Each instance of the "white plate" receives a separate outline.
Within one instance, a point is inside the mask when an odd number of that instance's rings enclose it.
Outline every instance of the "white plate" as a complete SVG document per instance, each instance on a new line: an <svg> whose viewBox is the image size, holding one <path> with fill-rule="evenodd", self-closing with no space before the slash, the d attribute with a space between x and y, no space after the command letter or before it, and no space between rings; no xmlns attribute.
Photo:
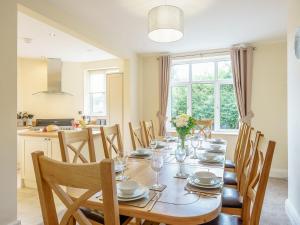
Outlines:
<svg viewBox="0 0 300 225"><path fill-rule="evenodd" d="M126 198L118 197L118 200L123 202L127 202L141 199L147 197L148 197L149 193L149 189L145 188L145 190L144 194L141 195L133 198Z"/></svg>
<svg viewBox="0 0 300 225"><path fill-rule="evenodd" d="M151 150L144 148L146 149L140 149L144 151L142 152L140 152L137 150L133 152L132 153L133 156L148 156L152 154Z"/></svg>
<svg viewBox="0 0 300 225"><path fill-rule="evenodd" d="M144 187L140 187L131 195L123 194L118 188L117 192L118 198L126 199L130 199L138 197L142 195L144 195L145 191L146 193L146 188Z"/></svg>
<svg viewBox="0 0 300 225"><path fill-rule="evenodd" d="M199 159L200 162L205 163L222 163L223 161L223 159L221 158L217 158L219 159Z"/></svg>
<svg viewBox="0 0 300 225"><path fill-rule="evenodd" d="M209 142L213 144L226 144L226 141L222 139L210 139Z"/></svg>
<svg viewBox="0 0 300 225"><path fill-rule="evenodd" d="M220 188L222 184L222 182L220 182L215 185L209 185L211 186L207 185L200 185L193 182L192 179L189 178L187 179L189 184L195 187L200 188L209 189L213 189Z"/></svg>
<svg viewBox="0 0 300 225"><path fill-rule="evenodd" d="M225 150L223 149L215 150L217 149L207 149L208 152L213 153L225 153Z"/></svg>
<svg viewBox="0 0 300 225"><path fill-rule="evenodd" d="M203 186L207 187L205 186L214 186L220 183L221 181L221 179L217 177L216 177L212 179L211 178L211 183L209 183L201 181L201 178L193 177L194 176L190 177L191 181L192 182L197 185Z"/></svg>

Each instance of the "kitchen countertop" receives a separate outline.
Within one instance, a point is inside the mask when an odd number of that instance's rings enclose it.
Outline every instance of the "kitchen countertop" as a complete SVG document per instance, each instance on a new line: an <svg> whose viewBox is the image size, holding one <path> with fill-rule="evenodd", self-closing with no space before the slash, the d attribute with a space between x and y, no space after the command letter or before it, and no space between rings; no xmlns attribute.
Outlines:
<svg viewBox="0 0 300 225"><path fill-rule="evenodd" d="M22 132L17 133L19 134L17 135L22 136L39 137L56 138L58 138L58 133L57 131L49 132L36 131L30 130L26 130ZM98 130L93 130L93 136L99 135L100 133L100 129ZM69 130L67 131L63 131L66 132L73 132L77 130Z"/></svg>

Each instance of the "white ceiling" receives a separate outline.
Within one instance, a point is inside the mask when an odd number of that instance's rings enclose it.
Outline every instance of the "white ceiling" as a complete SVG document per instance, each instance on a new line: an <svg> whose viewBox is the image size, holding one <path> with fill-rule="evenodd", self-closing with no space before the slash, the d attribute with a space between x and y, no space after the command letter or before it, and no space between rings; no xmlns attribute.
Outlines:
<svg viewBox="0 0 300 225"><path fill-rule="evenodd" d="M43 57L54 58L60 58L64 61L69 61L80 62L102 60L116 58L116 57L107 52L101 50L74 37L70 35L52 27L44 23L34 19L24 14L19 12L18 15L18 56L23 57L39 58ZM26 43L23 38L31 40L31 43Z"/></svg>
<svg viewBox="0 0 300 225"><path fill-rule="evenodd" d="M287 19L287 0L108 0L63 0L44 0L49 4L74 18L78 19L98 40L103 45L120 52L124 52L128 51L140 53L167 52L179 52L194 51L206 49L221 48L229 47L234 44L280 40L285 39ZM185 27L184 38L179 41L170 44L152 42L147 36L147 13L153 7L162 4L170 4L178 6L182 8L185 14Z"/></svg>

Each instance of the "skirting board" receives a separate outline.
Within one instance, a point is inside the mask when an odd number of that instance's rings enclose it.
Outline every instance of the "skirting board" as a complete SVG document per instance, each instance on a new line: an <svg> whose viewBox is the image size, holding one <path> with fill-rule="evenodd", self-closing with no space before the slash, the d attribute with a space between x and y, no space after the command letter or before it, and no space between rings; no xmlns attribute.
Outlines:
<svg viewBox="0 0 300 225"><path fill-rule="evenodd" d="M19 220L17 220L8 224L6 225L21 225L21 221Z"/></svg>
<svg viewBox="0 0 300 225"><path fill-rule="evenodd" d="M288 217L292 225L299 225L300 223L300 215L299 215L294 207L289 200L288 198L285 202L285 210Z"/></svg>
<svg viewBox="0 0 300 225"><path fill-rule="evenodd" d="M275 178L286 178L287 180L288 176L288 170L280 169L271 169L270 173L270 177Z"/></svg>

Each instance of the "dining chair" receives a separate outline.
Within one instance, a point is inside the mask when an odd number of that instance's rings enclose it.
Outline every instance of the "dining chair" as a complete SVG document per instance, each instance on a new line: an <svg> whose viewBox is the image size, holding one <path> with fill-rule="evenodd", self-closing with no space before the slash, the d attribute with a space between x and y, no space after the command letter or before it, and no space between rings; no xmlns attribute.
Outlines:
<svg viewBox="0 0 300 225"><path fill-rule="evenodd" d="M196 127L199 128L199 132L203 134L203 135L207 137L205 138L210 138L212 137L212 133L211 132L213 128L213 120L209 119L199 119L201 120L196 120ZM205 131L205 129L209 129L210 131L208 135Z"/></svg>
<svg viewBox="0 0 300 225"><path fill-rule="evenodd" d="M142 125L140 121L140 126L134 127L133 126L131 122L129 122L129 127L131 139L133 150L135 150L139 147L140 147L144 148L145 146L144 137L142 127Z"/></svg>
<svg viewBox="0 0 300 225"><path fill-rule="evenodd" d="M246 150L250 153L246 155L240 176L238 179L238 184L236 188L230 187L225 186L222 191L222 212L235 215L241 215L243 203L243 197L247 188L249 184L249 178L251 171L257 169L250 166L252 166L252 160L254 160L254 156L257 150L259 143L260 145L261 138L263 138L263 134L259 131L255 132L257 133L252 132L251 138L250 136L246 148L249 150Z"/></svg>
<svg viewBox="0 0 300 225"><path fill-rule="evenodd" d="M245 126L246 124L242 122L239 127L239 131L237 140L234 152L234 156L233 160L230 160L226 159L225 162L225 170L230 171L234 171L236 166L238 156L239 156L241 148L241 144L244 133Z"/></svg>
<svg viewBox="0 0 300 225"><path fill-rule="evenodd" d="M256 168L250 171L249 178L249 184L246 190L244 197L244 201L242 209L242 215L240 216L232 215L224 213L220 213L217 218L205 224L206 225L259 225L260 218L267 184L269 176L271 166L276 143L273 141L268 141L264 140L262 144L259 145L253 159L252 163L251 168ZM264 152L265 148L266 150L265 155Z"/></svg>
<svg viewBox="0 0 300 225"><path fill-rule="evenodd" d="M41 208L43 219L45 225L73 225L77 224L82 225L91 225L95 224L116 225L123 224L131 218L125 217L120 218L119 213L118 202L116 195L116 183L114 169L114 162L110 159L105 159L99 163L92 163L78 164L61 162L53 160L45 156L43 152L33 152L32 157ZM103 216L100 218L92 218L95 220L90 220L85 214L85 210L89 199L100 191L102 191L103 201ZM54 194L58 197L67 209L64 211L60 221L59 222L54 199ZM79 197L75 199L62 187L70 187L80 189L83 194Z"/></svg>
<svg viewBox="0 0 300 225"><path fill-rule="evenodd" d="M60 131L59 130L58 135L60 146L62 161L65 162L72 163L77 163L78 159L79 160L83 163L94 162L96 162L96 157L93 138L92 129L90 128L86 128L79 131L74 131L70 132ZM85 156L83 152L86 145L87 145L88 151L88 160ZM73 155L73 159L71 161L70 150Z"/></svg>
<svg viewBox="0 0 300 225"><path fill-rule="evenodd" d="M249 140L250 135L251 137L251 132L254 130L249 125L245 124L242 132L242 136L239 145L239 149L237 155L235 156L236 158L236 165L234 171L224 171L224 184L227 185L234 187L238 185L238 179L242 170L242 167L244 162L244 158L248 153L249 155L249 148L247 148L247 143Z"/></svg>
<svg viewBox="0 0 300 225"><path fill-rule="evenodd" d="M123 145L122 140L120 128L119 124L116 124L116 125L104 127L100 127L101 136L104 152L105 158L110 158L110 160L113 156L113 152L114 150L115 154L122 156L124 153Z"/></svg>
<svg viewBox="0 0 300 225"><path fill-rule="evenodd" d="M150 145L151 140L154 140L155 139L155 135L153 121L151 120L149 121L144 121L142 122L144 134L145 140L145 144L146 146L144 147L149 147Z"/></svg>

